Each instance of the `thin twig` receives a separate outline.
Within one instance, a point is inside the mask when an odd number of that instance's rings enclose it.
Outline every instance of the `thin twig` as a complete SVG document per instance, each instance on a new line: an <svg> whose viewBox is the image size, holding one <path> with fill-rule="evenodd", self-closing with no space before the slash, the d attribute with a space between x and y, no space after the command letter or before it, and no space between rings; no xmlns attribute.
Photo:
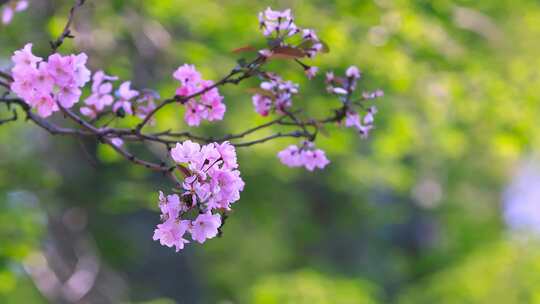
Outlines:
<svg viewBox="0 0 540 304"><path fill-rule="evenodd" d="M68 38L74 38L74 36L73 36L70 28L73 22L76 10L82 6L83 6L86 0L76 0L75 3L70 10L68 20L62 32L59 37L55 40L54 41L50 41L50 45L53 52L56 52L59 47L63 44L65 39Z"/></svg>

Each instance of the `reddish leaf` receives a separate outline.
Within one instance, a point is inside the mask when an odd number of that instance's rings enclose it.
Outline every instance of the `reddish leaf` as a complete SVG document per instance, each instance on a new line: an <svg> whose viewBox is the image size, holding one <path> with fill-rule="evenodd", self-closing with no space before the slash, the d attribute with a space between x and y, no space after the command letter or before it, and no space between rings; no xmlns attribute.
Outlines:
<svg viewBox="0 0 540 304"><path fill-rule="evenodd" d="M276 59L292 59L301 58L306 56L305 52L302 49L286 46L282 47L278 47L273 49L273 53L271 57L269 58Z"/></svg>
<svg viewBox="0 0 540 304"><path fill-rule="evenodd" d="M232 52L235 53L249 52L253 52L257 51L257 49L250 45L247 45L233 50Z"/></svg>

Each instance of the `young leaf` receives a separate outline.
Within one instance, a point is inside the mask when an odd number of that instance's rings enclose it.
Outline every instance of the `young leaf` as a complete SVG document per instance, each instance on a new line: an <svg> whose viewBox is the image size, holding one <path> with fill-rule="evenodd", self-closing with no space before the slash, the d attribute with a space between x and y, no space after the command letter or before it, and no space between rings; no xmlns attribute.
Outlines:
<svg viewBox="0 0 540 304"><path fill-rule="evenodd" d="M301 49L296 48L292 47L285 46L283 47L278 47L273 49L273 55L270 57L273 59L292 59L301 58L306 56L306 53Z"/></svg>

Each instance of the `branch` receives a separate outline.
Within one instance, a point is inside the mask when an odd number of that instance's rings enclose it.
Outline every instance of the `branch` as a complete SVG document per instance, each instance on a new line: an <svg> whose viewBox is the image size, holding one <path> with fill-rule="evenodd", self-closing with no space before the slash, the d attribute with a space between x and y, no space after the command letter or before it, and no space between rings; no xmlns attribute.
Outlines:
<svg viewBox="0 0 540 304"><path fill-rule="evenodd" d="M74 38L74 37L71 33L70 27L72 25L76 10L82 6L83 6L86 0L76 0L75 3L70 10L70 14L69 15L68 20L62 32L59 37L55 40L54 41L50 41L50 45L53 52L56 52L57 50L63 43L66 38Z"/></svg>
<svg viewBox="0 0 540 304"><path fill-rule="evenodd" d="M236 67L227 75L219 81L208 87L188 96L181 96L177 95L172 98L166 99L149 113L146 116L140 124L138 124L136 128L137 132L140 132L143 128L157 112L167 105L176 102L183 104L190 100L199 96L213 89L218 87L229 83L234 84L238 84L243 80L251 77L253 72L259 67L258 64L264 62L263 57L259 56L248 65L250 68L246 71L244 71L243 75L235 79L233 77L242 71Z"/></svg>

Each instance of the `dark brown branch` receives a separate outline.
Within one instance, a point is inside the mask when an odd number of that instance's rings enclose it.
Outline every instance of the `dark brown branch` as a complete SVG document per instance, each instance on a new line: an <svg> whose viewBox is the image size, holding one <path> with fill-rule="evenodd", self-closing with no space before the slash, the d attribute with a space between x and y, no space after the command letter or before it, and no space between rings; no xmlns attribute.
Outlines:
<svg viewBox="0 0 540 304"><path fill-rule="evenodd" d="M87 0L76 0L75 3L70 10L70 14L69 15L68 20L62 32L59 37L55 40L54 41L50 41L50 45L53 52L56 52L59 47L63 44L65 39L70 38L74 38L74 37L71 32L70 28L73 22L76 10L82 6L83 6L86 1Z"/></svg>
<svg viewBox="0 0 540 304"><path fill-rule="evenodd" d="M246 147L266 142L274 139L286 137L293 137L297 138L304 137L308 137L311 135L305 133L301 131L296 131L287 133L282 133L280 132L260 139L247 142L233 144L234 146L239 147Z"/></svg>
<svg viewBox="0 0 540 304"><path fill-rule="evenodd" d="M4 79L8 80L8 82L14 81L13 80L13 79L11 75L6 72L0 70L0 77L4 78Z"/></svg>

